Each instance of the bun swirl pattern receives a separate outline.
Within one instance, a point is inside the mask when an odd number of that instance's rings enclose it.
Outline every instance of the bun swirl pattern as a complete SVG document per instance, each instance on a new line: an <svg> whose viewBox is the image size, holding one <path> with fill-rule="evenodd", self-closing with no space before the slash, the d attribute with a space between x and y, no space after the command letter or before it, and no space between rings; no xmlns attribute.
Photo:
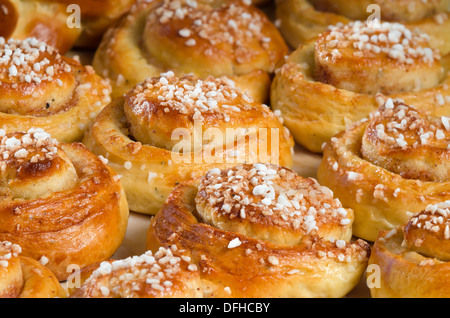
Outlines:
<svg viewBox="0 0 450 318"><path fill-rule="evenodd" d="M97 72L111 81L114 97L124 94L136 84L149 77L171 70L179 76L193 74L201 78L209 76L221 77L226 76L232 78L243 91L247 91L257 101L266 102L272 74L287 52L287 47L277 29L263 13L246 1L235 0L229 1L219 1L157 0L153 1L138 1L122 21L115 27L108 31L95 55L93 65Z"/></svg>
<svg viewBox="0 0 450 318"><path fill-rule="evenodd" d="M368 244L361 240L350 243L353 212L343 208L338 200L334 199L330 190L321 186L313 179L304 179L289 169L269 164L243 164L224 170L215 168L207 173L203 178L186 182L175 188L160 211L152 221L148 232L147 248L154 250L161 246L176 245L180 248L191 252L193 262L198 266L202 282L202 289L207 297L341 297L350 291L358 281L365 267L369 251Z"/></svg>
<svg viewBox="0 0 450 318"><path fill-rule="evenodd" d="M45 267L37 261L27 257L19 256L22 250L20 246L6 241L0 242L0 298L45 298L66 297L65 292L54 275Z"/></svg>
<svg viewBox="0 0 450 318"><path fill-rule="evenodd" d="M192 76L177 77L170 71L158 77L152 77L139 84L123 97L114 101L100 113L83 141L91 151L106 158L110 166L122 176L121 180L126 190L129 204L132 211L150 214L155 214L163 204L172 189L180 182L203 175L207 171L215 167L228 167L238 163L264 161L278 163L288 166L292 165L292 154L293 140L288 131L268 107L255 101L235 87L234 82L226 78L219 78L208 77L202 80Z"/></svg>
<svg viewBox="0 0 450 318"><path fill-rule="evenodd" d="M82 268L90 264L109 258L122 243L127 225L128 209L124 193L118 177L99 159L79 143L65 144L58 142L40 129L32 130L25 133L6 133L1 131L0 149L1 153L0 164L0 184L1 188L0 211L0 240L6 240L22 246L23 255L37 260L46 259L46 265L60 281L66 279L69 274L68 265L76 265Z"/></svg>
<svg viewBox="0 0 450 318"><path fill-rule="evenodd" d="M378 108L378 94L402 100L429 114L437 116L450 114L450 79L449 75L450 55L443 56L436 50L429 47L428 36L422 33L411 31L401 24L385 22L381 24L357 21L344 25L333 26L326 32L295 50L276 74L272 87L271 104L274 109L280 111L286 125L291 131L296 141L311 151L321 152L323 144L350 124L368 116Z"/></svg>
<svg viewBox="0 0 450 318"><path fill-rule="evenodd" d="M371 297L419 297L444 298L449 297L450 293L448 286L449 280L448 276L450 255L450 224L449 220L450 210L450 201L446 201L435 204L428 205L423 211L413 214L405 226L380 233L374 245L370 260L370 264L379 266L381 275L378 286L371 288Z"/></svg>
<svg viewBox="0 0 450 318"><path fill-rule="evenodd" d="M6 132L26 131L32 128L39 128L43 129L61 142L71 142L81 140L85 128L105 105L110 102L110 86L95 73L91 66L83 66L78 62L60 55L55 49L33 38L29 38L23 41L15 40L5 40L0 37L0 125Z"/></svg>
<svg viewBox="0 0 450 318"><path fill-rule="evenodd" d="M318 180L333 191L346 207L352 208L355 212L354 235L374 242L379 230L390 230L406 223L408 219L406 211L419 212L428 205L447 200L449 195L450 132L449 117L430 117L399 100L388 99L368 120L363 120L334 137L325 147L323 160L318 170Z"/></svg>

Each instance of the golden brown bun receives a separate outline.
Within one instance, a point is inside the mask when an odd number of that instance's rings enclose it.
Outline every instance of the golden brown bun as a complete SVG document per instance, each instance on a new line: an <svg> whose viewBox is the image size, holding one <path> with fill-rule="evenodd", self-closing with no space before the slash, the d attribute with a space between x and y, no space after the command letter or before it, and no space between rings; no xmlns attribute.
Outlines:
<svg viewBox="0 0 450 318"><path fill-rule="evenodd" d="M449 160L450 153L448 147L450 139L450 129L447 118L429 117L400 101L388 99L386 103L379 108L379 113L375 113L365 129L360 150L363 158L378 166L397 174L407 179L415 179L424 181L443 182L450 180Z"/></svg>
<svg viewBox="0 0 450 318"><path fill-rule="evenodd" d="M382 21L402 23L411 30L417 29L429 35L431 46L439 50L444 54L450 53L450 35L448 31L450 27L450 2L446 0L433 0L429 1L415 0L402 0L398 1L382 0L350 0L279 0L277 4L276 15L279 24L280 30L290 45L294 48L310 40L319 34L326 31L329 25L334 25L338 23L347 23L359 20L373 19L373 14L377 12L373 5L378 6L380 15Z"/></svg>
<svg viewBox="0 0 450 318"><path fill-rule="evenodd" d="M135 0L93 0L42 0L38 1L34 0L0 0L0 36L7 39L11 38L23 40L30 37L34 37L54 47L62 53L65 53L75 46L80 47L95 47L100 41L101 37L108 27L120 18L131 6ZM73 5L77 5L80 11L75 11ZM77 13L79 13L78 19L74 18ZM79 26L74 24L79 22Z"/></svg>
<svg viewBox="0 0 450 318"><path fill-rule="evenodd" d="M83 271L82 276L86 277L81 286L73 291L70 295L71 298L198 298L204 296L200 287L200 276L196 265L191 263L190 258L185 251L178 249L174 244L166 249L162 247L154 253L148 250L145 254L138 256L134 256L121 260L108 261L90 267L88 271Z"/></svg>
<svg viewBox="0 0 450 318"><path fill-rule="evenodd" d="M351 210L343 209L339 201L334 199L330 190L319 185L315 180L302 178L290 169L268 164L243 164L226 170L212 169L203 178L182 183L175 188L162 208L152 221L147 235L147 249L156 250L161 246L177 245L181 249L191 252L193 262L198 265L202 283L202 289L206 297L341 297L347 294L358 282L365 269L369 251L369 245L361 240L350 243L353 214Z"/></svg>
<svg viewBox="0 0 450 318"><path fill-rule="evenodd" d="M179 78L168 72L162 76L150 78L139 84L126 95L115 100L100 113L87 133L83 142L91 151L106 158L110 166L121 176L121 180L126 190L130 210L148 214L155 214L163 204L172 189L182 181L201 176L207 171L215 167L229 167L242 162L271 162L291 166L293 141L288 131L268 107L253 100L234 86L233 82L225 78L218 79L209 77L203 80L190 76Z"/></svg>
<svg viewBox="0 0 450 318"><path fill-rule="evenodd" d="M136 84L151 76L155 76L170 70L178 75L193 74L202 78L210 75L217 77L226 76L232 78L244 91L248 90L251 96L262 103L267 101L270 76L288 52L287 46L276 28L260 10L242 0L221 1L217 0L211 2L200 0L191 1L181 0L155 0L153 1L137 1L128 14L113 28L106 33L94 57L93 65L97 72L109 80L113 88L113 98L124 94Z"/></svg>
<svg viewBox="0 0 450 318"><path fill-rule="evenodd" d="M404 244L413 250L425 256L435 258L444 261L450 261L450 232L448 215L450 206L450 200L436 204L427 206L425 210L413 215L404 228L404 235L405 237Z"/></svg>
<svg viewBox="0 0 450 318"><path fill-rule="evenodd" d="M325 146L323 159L318 169L318 180L333 191L345 207L351 208L355 211L354 235L371 241L375 240L379 231L393 229L406 223L408 219L408 212L419 212L428 205L449 199L450 180L448 172L450 168L450 151L448 147L450 139L450 129L448 117L437 118L424 116L420 111L397 100L388 99L369 120L363 120L334 137Z"/></svg>
<svg viewBox="0 0 450 318"><path fill-rule="evenodd" d="M449 258L450 246L449 242L450 236L449 224L450 200L436 204L427 206L424 210L413 215L406 225L393 230L380 233L374 245L369 262L372 269L376 266L380 275L378 285L371 286L371 293L372 297L422 298L426 297L435 298L450 298L449 279L450 275Z"/></svg>
<svg viewBox="0 0 450 318"><path fill-rule="evenodd" d="M81 28L69 28L67 25L68 13L66 12L67 6L51 1L4 0L0 0L0 36L8 39L12 38L22 40L31 37L36 38L59 50L62 54L71 49L81 32Z"/></svg>
<svg viewBox="0 0 450 318"><path fill-rule="evenodd" d="M80 8L80 18L82 32L78 38L75 44L76 47L82 47L95 48L99 43L103 35L110 26L111 26L125 14L135 2L135 0L50 0L50 2L54 2L62 4L66 8L72 4L78 5ZM68 15L72 13L72 11L66 14Z"/></svg>
<svg viewBox="0 0 450 318"><path fill-rule="evenodd" d="M21 252L21 247L10 242L4 241L0 243L0 298L45 298L66 297L65 292L54 275L44 266L37 261L28 257L18 256Z"/></svg>
<svg viewBox="0 0 450 318"><path fill-rule="evenodd" d="M43 131L38 129L22 133L14 133L6 134L2 131L0 147L2 157L0 163L1 180L0 231L0 240L6 240L22 246L23 255L38 260L43 260L59 280L65 280L70 273L68 269L69 265L76 265L82 268L90 264L108 259L121 244L125 234L128 216L128 210L125 194L117 176L96 156L91 153L80 143L66 144L59 143Z"/></svg>
<svg viewBox="0 0 450 318"><path fill-rule="evenodd" d="M90 66L83 66L77 61L60 55L56 50L37 40L32 38L21 41L15 40L5 41L0 37L0 127L8 132L26 131L32 128L41 128L45 130L58 140L62 142L80 141L83 137L85 126L89 124L100 110L110 102L110 94L111 90L109 84L98 76Z"/></svg>
<svg viewBox="0 0 450 318"><path fill-rule="evenodd" d="M350 124L366 117L378 107L378 97L380 93L387 97L398 98L430 114L438 116L450 114L450 72L450 55L442 56L435 50L428 47L427 35L410 31L399 23L383 23L379 25L366 22L356 22L345 25L336 26L295 50L276 74L272 85L271 105L274 110L278 110L297 142L313 152L322 152L322 145Z"/></svg>

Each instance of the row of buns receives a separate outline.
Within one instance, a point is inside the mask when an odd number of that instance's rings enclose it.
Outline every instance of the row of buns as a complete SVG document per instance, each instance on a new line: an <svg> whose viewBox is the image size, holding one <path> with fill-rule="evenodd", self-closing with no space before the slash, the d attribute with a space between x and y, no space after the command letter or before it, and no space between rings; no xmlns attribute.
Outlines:
<svg viewBox="0 0 450 318"><path fill-rule="evenodd" d="M139 0L132 4L110 5L117 11L129 9L124 16L105 19L109 1L102 1L98 31L103 34L90 67L64 55L64 50L14 31L0 39L0 170L1 176L0 231L0 296L17 297L344 297L362 280L367 267L378 269L377 284L369 286L373 297L449 297L447 269L450 201L450 96L449 79L450 55L437 39L441 33L445 43L446 18L445 1L427 1L431 18L418 6L408 5L411 14L420 9L424 15L404 24L395 21L337 21L333 27L306 30L298 25L295 32L312 37L291 52L284 38L293 46L282 25L298 11L285 12L282 7L290 4L305 6L305 1L279 1L275 23L249 1ZM130 211L153 216L146 240L146 253L121 260L110 259L124 240ZM316 179L302 177L292 170L295 143L323 156ZM339 15L347 4L310 1L308 7L323 24L328 13L319 11L325 7ZM81 270L82 284L63 292L59 283L71 278L73 266ZM0 14L21 13L28 1L6 1ZM424 19L434 21L436 31L429 34L407 25ZM41 284L30 267L50 272ZM83 35L72 38L74 45L82 46ZM402 12L378 2L385 12ZM196 144L196 133L208 142ZM50 5L45 1L32 3L40 7ZM85 26L77 32L92 32ZM182 145L179 138L189 137Z"/></svg>

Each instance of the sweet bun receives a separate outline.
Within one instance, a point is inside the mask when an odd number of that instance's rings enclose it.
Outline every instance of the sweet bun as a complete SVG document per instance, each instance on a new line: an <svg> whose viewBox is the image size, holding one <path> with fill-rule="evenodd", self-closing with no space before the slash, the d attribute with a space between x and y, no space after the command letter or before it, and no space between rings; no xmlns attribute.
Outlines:
<svg viewBox="0 0 450 318"><path fill-rule="evenodd" d="M23 40L30 37L36 38L53 47L63 54L73 48L88 47L92 48L98 45L104 32L130 9L135 0L88 0L0 0L0 36L7 39L11 38Z"/></svg>
<svg viewBox="0 0 450 318"><path fill-rule="evenodd" d="M28 257L20 256L22 250L20 246L6 241L0 242L0 298L64 298L66 294L56 278L47 268L37 261Z"/></svg>
<svg viewBox="0 0 450 318"><path fill-rule="evenodd" d="M271 107L280 112L285 124L290 130L297 142L313 152L322 152L322 145L349 125L366 117L377 109L380 102L378 97L401 99L430 115L443 116L450 114L450 101L448 97L450 93L450 55L443 56L436 50L429 47L428 35L415 31L411 31L399 23L374 23L356 21L346 25L340 24L332 27L309 42L298 47L289 57L286 62L277 72L272 85L271 94Z"/></svg>
<svg viewBox="0 0 450 318"><path fill-rule="evenodd" d="M44 1L14 0L0 0L0 36L7 39L13 39L24 40L31 37L35 38L54 48L63 54L72 48L81 33L81 28L68 28L67 23L68 17L67 6L57 1Z"/></svg>
<svg viewBox="0 0 450 318"><path fill-rule="evenodd" d="M450 179L450 150L448 146L450 141L450 131L449 118L444 116L440 117L427 116L423 113L399 100L388 99L368 120L362 120L334 137L325 145L323 158L318 171L318 180L333 191L345 207L351 208L355 211L354 235L371 241L375 240L379 231L383 230L388 231L404 224L408 221L408 212L417 212L422 210L428 205L437 203L449 199Z"/></svg>
<svg viewBox="0 0 450 318"><path fill-rule="evenodd" d="M50 2L54 2L63 5L67 13L70 22L70 13L75 13L69 6L77 5L80 10L80 25L81 33L74 44L76 48L88 48L95 49L99 44L104 33L122 17L131 7L135 2L135 0L50 0Z"/></svg>
<svg viewBox="0 0 450 318"><path fill-rule="evenodd" d="M327 188L320 186L316 180L301 177L291 170L274 164L242 164L228 169L212 169L204 177L183 183L175 188L160 211L151 222L147 238L147 248L153 250L174 244L191 253L193 262L197 264L202 282L202 289L207 297L341 297L346 295L359 281L366 267L369 253L369 245L361 239L351 243L353 212L343 208L339 201L333 198L332 192Z"/></svg>
<svg viewBox="0 0 450 318"><path fill-rule="evenodd" d="M449 283L450 237L449 221L450 201L446 201L430 205L420 212L413 214L405 225L398 228L380 233L374 245L369 262L371 268L377 268L380 277L372 282L370 291L373 298L429 298L446 298L450 296Z"/></svg>
<svg viewBox="0 0 450 318"><path fill-rule="evenodd" d="M172 71L179 76L193 74L201 78L212 76L218 77L227 76L234 80L241 89L248 92L257 101L266 102L272 74L277 66L281 63L288 49L277 29L262 12L247 1L236 0L226 1L218 0L212 1L161 0L157 1L137 1L128 14L115 26L106 33L94 57L93 65L97 72L111 81L114 97L124 94L136 84L152 76L157 76L163 72Z"/></svg>
<svg viewBox="0 0 450 318"><path fill-rule="evenodd" d="M384 22L394 22L401 23L411 30L419 30L430 35L430 43L432 47L439 50L444 54L450 53L449 35L448 31L450 27L450 8L448 0L399 0L395 1L387 0L282 0L277 2L276 14L280 29L289 44L295 48L327 30L328 26L340 23L346 24L357 21L380 19Z"/></svg>
<svg viewBox="0 0 450 318"><path fill-rule="evenodd" d="M94 123L87 132L83 142L92 152L107 159L109 164L121 177L121 181L126 190L129 206L132 211L149 214L156 214L174 187L182 181L201 176L213 167L229 167L242 162L256 162L260 161L278 163L288 166L292 165L293 140L288 130L284 127L279 119L267 106L257 102L237 88L234 82L227 78L217 78L209 77L202 79L192 76L177 77L171 71L156 77L152 77L137 85L124 96L115 100L98 115Z"/></svg>
<svg viewBox="0 0 450 318"><path fill-rule="evenodd" d="M142 255L129 257L122 260L106 261L96 266L92 266L88 271L82 273L86 278L82 285L71 293L70 298L198 298L203 297L203 293L200 287L201 282L199 273L196 265L190 262L190 258L185 251L180 250L174 245L167 248L160 247L155 253L148 251Z"/></svg>
<svg viewBox="0 0 450 318"><path fill-rule="evenodd" d="M83 66L76 60L62 56L57 50L34 38L28 38L24 40L6 40L0 37L0 127L8 133L24 131L34 128L40 128L51 134L53 138L63 142L81 141L85 128L93 119L100 110L110 102L111 89L108 83L99 77L90 66Z"/></svg>
<svg viewBox="0 0 450 318"><path fill-rule="evenodd" d="M0 186L2 198L0 204L0 240L19 244L22 249L22 255L43 261L59 280L65 280L69 275L73 266L82 268L90 264L108 259L117 249L124 239L128 217L128 209L124 191L115 173L96 156L91 153L80 143L67 144L58 142L40 129L32 129L27 132L7 133L1 129L0 152Z"/></svg>

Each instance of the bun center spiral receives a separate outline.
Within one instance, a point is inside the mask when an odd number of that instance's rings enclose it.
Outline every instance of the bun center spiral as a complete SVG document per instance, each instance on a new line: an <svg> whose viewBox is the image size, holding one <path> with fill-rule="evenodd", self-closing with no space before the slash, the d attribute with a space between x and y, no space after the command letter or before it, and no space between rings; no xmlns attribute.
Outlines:
<svg viewBox="0 0 450 318"><path fill-rule="evenodd" d="M2 194L10 197L13 199L21 199L30 200L46 196L55 192L67 190L75 186L78 180L77 173L71 161L66 154L60 147L57 141L51 138L50 135L39 129L32 129L25 133L19 132L6 134L0 129L0 174L1 176L0 183Z"/></svg>
<svg viewBox="0 0 450 318"><path fill-rule="evenodd" d="M34 38L29 38L21 41L11 39L6 42L4 38L0 38L0 112L14 114L37 116L44 116L54 114L63 111L69 106L73 91L77 84L73 69L77 65L60 55L56 50L44 43Z"/></svg>
<svg viewBox="0 0 450 318"><path fill-rule="evenodd" d="M372 117L365 131L362 141L361 151L364 158L377 165L400 175L405 178L439 182L444 182L450 180L450 171L448 163L450 156L450 126L448 117L441 117L431 118L399 100L388 99Z"/></svg>
<svg viewBox="0 0 450 318"><path fill-rule="evenodd" d="M215 227L279 244L294 245L298 244L308 235L317 234L327 240L340 239L348 240L351 236L351 224L352 213L343 208L340 202L333 198L332 192L327 188L319 185L316 180L310 178L306 179L299 176L294 172L286 168L269 164L244 164L225 170L214 169L209 171L200 183L195 201L198 215L202 219Z"/></svg>
<svg viewBox="0 0 450 318"><path fill-rule="evenodd" d="M429 47L428 36L417 31L411 31L402 24L385 22L365 22L358 21L343 25L331 26L329 31L319 35L315 45L315 71L317 80L336 87L354 92L373 95L377 93L390 94L434 87L440 82L443 75L439 52Z"/></svg>

